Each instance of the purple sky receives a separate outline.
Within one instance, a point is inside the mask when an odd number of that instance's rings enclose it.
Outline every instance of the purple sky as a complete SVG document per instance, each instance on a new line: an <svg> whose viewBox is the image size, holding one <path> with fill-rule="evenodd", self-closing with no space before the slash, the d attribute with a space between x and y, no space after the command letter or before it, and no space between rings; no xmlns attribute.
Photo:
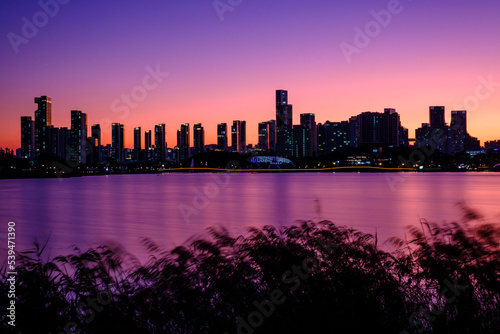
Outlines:
<svg viewBox="0 0 500 334"><path fill-rule="evenodd" d="M428 106L446 105L446 121L450 121L450 110L467 109L469 132L483 141L500 139L500 44L497 37L500 32L500 3L496 1L442 1L420 0L394 2L390 22L373 31L368 44L361 47L347 59L341 48L342 43L355 46L355 28L376 27L372 13L387 9L390 1L326 1L245 0L224 13L222 22L211 0L171 1L165 0L116 2L72 0L59 6L58 13L41 23L37 33L15 47L11 42L13 34L23 37L23 16L31 23L34 16L43 20L42 7L34 0L17 1L9 0L3 3L0 21L2 39L0 44L1 74L0 87L6 100L0 111L0 147L18 148L20 139L20 115L34 115L34 96L49 95L53 101L53 125L69 127L70 109L80 109L88 114L88 124L101 123L103 127L103 143L110 143L109 122L125 123L127 146L132 146L132 131L137 125L146 131L158 123L167 123L167 146L175 147L175 132L182 123L204 123L208 143L215 143L217 123L241 119L247 121L248 142L257 143L257 122L274 118L274 89L287 89L294 108L294 122L298 123L299 113L315 113L317 122L345 120L364 111L381 111L386 107L396 108L413 138L415 128L428 121ZM127 107L121 96L144 91L144 79L148 74L147 68L157 68L170 74Z"/></svg>

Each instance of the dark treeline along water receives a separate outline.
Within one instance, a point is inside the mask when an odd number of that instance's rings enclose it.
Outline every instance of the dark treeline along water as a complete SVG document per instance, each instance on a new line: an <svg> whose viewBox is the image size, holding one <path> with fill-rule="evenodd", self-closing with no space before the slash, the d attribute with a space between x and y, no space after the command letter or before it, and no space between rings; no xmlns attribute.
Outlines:
<svg viewBox="0 0 500 334"><path fill-rule="evenodd" d="M472 209L462 205L461 219L454 222L434 224L424 220L407 230L406 238L393 237L388 240L391 251L383 250L375 236L326 221L302 221L288 227L267 226L251 228L243 235L233 235L222 227L215 226L208 229L202 238L171 249L163 249L151 239L144 238L142 243L151 255L146 263L142 264L118 245L109 244L84 250L76 249L70 254L43 260L44 244L37 244L19 258L18 272L15 332L20 333L230 333L500 333L500 230L497 224L488 224ZM8 329L6 311L8 286L3 268L0 289L0 320L2 331Z"/></svg>

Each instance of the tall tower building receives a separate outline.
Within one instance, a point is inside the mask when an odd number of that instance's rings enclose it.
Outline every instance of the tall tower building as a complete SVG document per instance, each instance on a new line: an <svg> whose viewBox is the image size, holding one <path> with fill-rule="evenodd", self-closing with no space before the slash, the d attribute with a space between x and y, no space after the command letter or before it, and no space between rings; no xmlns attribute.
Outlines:
<svg viewBox="0 0 500 334"><path fill-rule="evenodd" d="M217 125L217 149L220 150L227 150L228 145L227 132L227 124L225 123L221 123Z"/></svg>
<svg viewBox="0 0 500 334"><path fill-rule="evenodd" d="M466 110L462 110L460 111L452 111L451 114L451 123L450 127L453 129L464 131L466 134L467 130L467 112Z"/></svg>
<svg viewBox="0 0 500 334"><path fill-rule="evenodd" d="M202 153L204 150L205 142L205 138L204 129L200 122L193 125L193 136L194 142L193 140L194 148L194 153L197 154Z"/></svg>
<svg viewBox="0 0 500 334"><path fill-rule="evenodd" d="M292 105L288 104L288 92L285 90L276 90L276 150L277 155L284 156L292 156L293 139L292 110L293 110Z"/></svg>
<svg viewBox="0 0 500 334"><path fill-rule="evenodd" d="M118 162L124 162L124 125L119 123L112 123L112 148L111 157L115 159Z"/></svg>
<svg viewBox="0 0 500 334"><path fill-rule="evenodd" d="M155 125L155 161L163 163L166 159L166 128L164 123L160 124Z"/></svg>
<svg viewBox="0 0 500 334"><path fill-rule="evenodd" d="M309 157L313 157L317 155L317 138L316 129L315 114L311 113L305 114L300 114L300 123L302 130L302 140L301 140L303 156Z"/></svg>
<svg viewBox="0 0 500 334"><path fill-rule="evenodd" d="M21 158L33 158L34 154L35 130L34 131L35 122L33 121L31 116L21 116Z"/></svg>
<svg viewBox="0 0 500 334"><path fill-rule="evenodd" d="M70 156L73 161L77 161L82 163L86 163L87 157L87 115L79 110L71 110L71 118L70 141Z"/></svg>
<svg viewBox="0 0 500 334"><path fill-rule="evenodd" d="M382 126L382 142L394 147L399 147L401 135L400 137L401 124L400 121L400 117L396 110L391 108L385 108L384 111Z"/></svg>
<svg viewBox="0 0 500 334"><path fill-rule="evenodd" d="M434 129L439 128L443 128L445 125L445 107L443 106L431 106L429 110L430 120L430 127Z"/></svg>
<svg viewBox="0 0 500 334"><path fill-rule="evenodd" d="M52 154L51 141L51 134L50 132L52 123L51 120L51 112L52 102L50 97L46 96L41 96L39 97L35 97L34 101L38 106L35 112L35 133L34 137L35 145L34 155L39 156L43 154Z"/></svg>
<svg viewBox="0 0 500 334"><path fill-rule="evenodd" d="M464 151L466 148L467 128L467 124L466 116L467 112L464 110L459 111L451 111L451 122L449 134L449 144L450 154L458 153Z"/></svg>
<svg viewBox="0 0 500 334"><path fill-rule="evenodd" d="M190 149L189 127L189 122L181 125L181 129L177 131L177 146L179 149L179 162L190 157L189 151Z"/></svg>
<svg viewBox="0 0 500 334"><path fill-rule="evenodd" d="M232 151L235 152L244 152L246 149L246 121L242 121L236 120L233 123L231 130L232 140Z"/></svg>
<svg viewBox="0 0 500 334"><path fill-rule="evenodd" d="M269 151L276 152L276 120L270 120L267 122L269 125Z"/></svg>
<svg viewBox="0 0 500 334"><path fill-rule="evenodd" d="M268 152L270 147L269 146L270 125L269 122L262 122L258 124L258 149L259 149L265 152Z"/></svg>
<svg viewBox="0 0 500 334"><path fill-rule="evenodd" d="M101 163L102 161L102 154L101 135L101 131L100 124L95 124L91 126L91 130L92 152L92 162L95 163Z"/></svg>
<svg viewBox="0 0 500 334"><path fill-rule="evenodd" d="M59 128L52 128L52 138L53 154L64 159L70 159L70 130L66 127Z"/></svg>
<svg viewBox="0 0 500 334"><path fill-rule="evenodd" d="M154 157L152 143L152 134L151 130L147 130L149 131L145 131L145 141L144 139L145 145L145 160L149 161L153 160Z"/></svg>
<svg viewBox="0 0 500 334"><path fill-rule="evenodd" d="M141 159L141 127L137 127L135 128L134 129L134 160L136 161L140 161Z"/></svg>

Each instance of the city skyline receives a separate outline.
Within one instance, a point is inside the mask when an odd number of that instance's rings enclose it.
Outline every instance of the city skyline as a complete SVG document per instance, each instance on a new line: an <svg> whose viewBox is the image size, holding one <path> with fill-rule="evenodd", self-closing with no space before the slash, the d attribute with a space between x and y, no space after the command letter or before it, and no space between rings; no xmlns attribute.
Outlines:
<svg viewBox="0 0 500 334"><path fill-rule="evenodd" d="M231 146L227 145L229 136L226 123L217 123L217 144L205 144L205 130L202 123L195 123L191 130L190 123L183 123L177 131L177 141L175 146L169 146L166 140L166 125L163 123L154 125L154 146L152 141L151 130L144 131L144 147L142 147L142 127L133 127L133 149L125 145L125 125L120 123L111 123L111 144L102 145L101 124L93 124L88 138L87 114L79 110L71 110L71 128L57 127L52 124L52 98L48 96L35 97L34 101L37 106L33 121L31 116L20 116L21 143L16 155L25 158L33 158L43 155L50 155L81 163L100 163L110 158L118 162L125 162L129 161L180 162L202 152L214 150L228 150L235 152L245 152L268 153L283 157L315 157L351 148L365 147L379 150L382 146L393 147L411 147L420 148L426 146L434 147L443 153L454 154L466 151L476 154L482 149L479 140L467 131L467 110L452 110L450 126L445 121L446 108L442 106L429 106L429 122L421 123L421 127L415 130L415 138L410 138L408 129L403 126L400 115L394 108L384 108L384 112L375 112L369 111L350 116L349 120L316 122L315 113L300 113L300 124L293 124L293 105L289 103L288 91L280 89L275 91L276 119L259 122L257 132L259 141L256 145L247 144L247 129L245 120L234 120L230 132Z"/></svg>
<svg viewBox="0 0 500 334"><path fill-rule="evenodd" d="M317 120L342 120L360 112L394 108L401 114L411 133L422 125L422 115L430 105L443 105L448 110L467 110L469 114L468 128L483 142L497 139L500 120L499 75L496 58L500 47L490 39L499 29L497 22L500 4L495 2L403 1L389 8L390 1L359 1L354 4L315 0L304 6L283 1L265 1L243 2L224 13L222 21L211 1L182 4L154 1L147 4L130 4L120 7L91 1L85 4L73 1L58 5L58 11L42 25L15 50L9 38L10 33L23 36L24 21L33 22L34 15L45 10L37 2L7 3L1 27L4 35L0 56L4 65L1 87L6 97L1 111L0 142L1 147L16 148L20 143L19 116L33 112L32 97L48 94L54 99L53 124L60 127L70 127L70 121L66 115L68 110L81 110L89 115L88 124L102 124L103 145L109 140L109 125L113 122L125 123L127 147L132 147L132 129L137 126L151 130L158 122L166 122L168 142L176 142L177 124L202 122L206 130L205 143L216 143L216 127L218 123L246 119L248 131L247 142L258 143L257 124L275 114L272 90L284 87L291 92L295 114L314 113ZM345 53L346 45L355 47L350 55ZM92 22L88 29L76 30L76 26L86 26ZM125 95L138 97L127 102ZM375 30L366 35L366 27ZM390 9L390 17L382 17Z"/></svg>

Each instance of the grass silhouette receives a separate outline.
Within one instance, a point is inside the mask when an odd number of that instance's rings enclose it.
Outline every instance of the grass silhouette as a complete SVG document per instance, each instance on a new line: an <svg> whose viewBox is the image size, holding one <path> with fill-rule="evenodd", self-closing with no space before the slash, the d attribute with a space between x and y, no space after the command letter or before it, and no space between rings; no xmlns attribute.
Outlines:
<svg viewBox="0 0 500 334"><path fill-rule="evenodd" d="M107 245L82 251L76 247L69 256L58 256L49 261L41 259L46 246L35 243L34 248L20 254L16 287L16 333L57 333L61 332L102 333L348 333L500 333L500 230L497 226L485 223L477 212L462 204L463 219L459 222L436 224L422 220L418 226L409 227L404 238L390 238L382 250L374 236L327 221L301 221L292 226L280 229L270 226L251 228L245 236L232 236L221 226L209 228L205 238L170 250L163 249L151 239L143 239L143 244L151 254L147 263L142 265L118 245ZM6 314L8 284L6 271L3 267L0 285L1 329L8 330Z"/></svg>

